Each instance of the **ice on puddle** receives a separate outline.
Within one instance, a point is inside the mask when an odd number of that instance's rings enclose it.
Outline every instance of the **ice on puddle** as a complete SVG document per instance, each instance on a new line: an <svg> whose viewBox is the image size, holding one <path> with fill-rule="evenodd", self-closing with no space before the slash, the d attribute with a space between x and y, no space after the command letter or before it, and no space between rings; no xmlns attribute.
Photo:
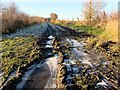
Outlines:
<svg viewBox="0 0 120 90"><path fill-rule="evenodd" d="M74 73L78 73L79 72L79 68L72 68Z"/></svg>
<svg viewBox="0 0 120 90"><path fill-rule="evenodd" d="M105 81L102 80L102 82L97 83L97 86L108 86Z"/></svg>
<svg viewBox="0 0 120 90"><path fill-rule="evenodd" d="M51 35L47 38L52 39L53 39L55 38Z"/></svg>
<svg viewBox="0 0 120 90"><path fill-rule="evenodd" d="M51 45L46 45L45 48L53 48L53 46Z"/></svg>
<svg viewBox="0 0 120 90"><path fill-rule="evenodd" d="M64 59L65 64L66 63L69 63L71 61L68 59Z"/></svg>
<svg viewBox="0 0 120 90"><path fill-rule="evenodd" d="M83 59L82 64L86 64L92 67L93 67L93 66L90 61L86 60L84 60Z"/></svg>
<svg viewBox="0 0 120 90"><path fill-rule="evenodd" d="M70 63L72 64L76 64L74 60L71 60Z"/></svg>

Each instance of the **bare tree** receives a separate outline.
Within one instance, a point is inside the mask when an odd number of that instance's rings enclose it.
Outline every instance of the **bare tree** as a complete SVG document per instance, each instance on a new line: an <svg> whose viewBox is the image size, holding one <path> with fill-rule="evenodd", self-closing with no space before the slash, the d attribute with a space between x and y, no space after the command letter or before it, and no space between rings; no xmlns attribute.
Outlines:
<svg viewBox="0 0 120 90"><path fill-rule="evenodd" d="M54 22L58 17L59 16L55 13L52 13L50 14L51 18L51 22Z"/></svg>
<svg viewBox="0 0 120 90"><path fill-rule="evenodd" d="M91 25L93 20L97 18L96 17L100 16L99 15L99 13L105 4L99 0L96 2L93 0L88 1L90 2L86 2L82 5L84 5L83 8L83 12L84 18L87 24Z"/></svg>
<svg viewBox="0 0 120 90"><path fill-rule="evenodd" d="M80 21L78 16L77 19L79 21Z"/></svg>

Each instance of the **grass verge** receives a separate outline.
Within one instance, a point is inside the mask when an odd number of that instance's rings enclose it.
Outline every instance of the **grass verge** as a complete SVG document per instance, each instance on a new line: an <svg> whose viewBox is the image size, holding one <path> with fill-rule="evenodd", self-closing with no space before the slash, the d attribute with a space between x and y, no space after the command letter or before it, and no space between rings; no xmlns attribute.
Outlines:
<svg viewBox="0 0 120 90"><path fill-rule="evenodd" d="M12 71L16 70L20 67L25 66L36 59L39 59L40 48L38 44L37 43L37 37L31 36L27 36L29 37L17 37L10 39L6 39L1 41L2 47L1 49L0 47L0 51L2 54L2 59L1 57L2 63L2 69L4 73L4 77L8 77L8 76Z"/></svg>

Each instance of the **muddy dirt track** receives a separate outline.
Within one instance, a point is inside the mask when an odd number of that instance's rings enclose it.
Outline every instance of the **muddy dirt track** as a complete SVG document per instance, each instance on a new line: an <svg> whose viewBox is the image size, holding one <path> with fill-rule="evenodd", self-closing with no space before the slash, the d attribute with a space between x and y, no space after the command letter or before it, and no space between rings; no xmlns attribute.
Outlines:
<svg viewBox="0 0 120 90"><path fill-rule="evenodd" d="M36 64L31 65L28 69L23 76L21 81L17 84L16 85L16 89L27 90L34 89L43 90L47 88L52 89L64 89L73 90L77 89L82 90L80 89L99 90L108 89L112 90L116 90L117 88L117 83L116 76L112 76L112 78L108 78L105 74L109 72L110 75L113 75L111 74L115 72L109 69L108 68L109 62L108 62L101 56L100 56L94 52L90 53L90 52L85 50L84 47L86 43L85 40L89 35L88 35L83 32L76 33L76 32L66 28L51 24L52 23L46 23L47 25L46 29L40 37L40 41L39 42L42 47L41 48L41 52L43 56L43 58L41 62ZM76 37L79 38L81 38L81 41L77 40Z"/></svg>

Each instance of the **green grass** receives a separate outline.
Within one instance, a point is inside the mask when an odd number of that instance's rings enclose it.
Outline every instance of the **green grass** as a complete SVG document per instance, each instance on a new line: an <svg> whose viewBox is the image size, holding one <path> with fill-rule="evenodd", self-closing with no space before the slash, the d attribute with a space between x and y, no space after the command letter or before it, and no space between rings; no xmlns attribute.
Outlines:
<svg viewBox="0 0 120 90"><path fill-rule="evenodd" d="M69 27L77 31L85 31L87 33L95 35L99 35L102 34L103 30L101 28L93 26L79 26L73 25Z"/></svg>
<svg viewBox="0 0 120 90"><path fill-rule="evenodd" d="M18 69L18 67L29 63L34 60L38 58L39 58L39 53L40 47L36 44L37 38L33 36L29 36L27 37L17 37L12 39L8 39L1 41L2 45L2 48L0 48L0 53L2 53L2 59L1 57L2 63L2 69L4 72L6 78L10 73L13 69L14 70Z"/></svg>
<svg viewBox="0 0 120 90"><path fill-rule="evenodd" d="M102 34L102 33L104 30L99 27L95 26L91 26L83 25L77 25L74 23L66 24L68 23L62 23L57 25L68 27L76 31L85 31L87 33L92 34L97 36L98 35Z"/></svg>

